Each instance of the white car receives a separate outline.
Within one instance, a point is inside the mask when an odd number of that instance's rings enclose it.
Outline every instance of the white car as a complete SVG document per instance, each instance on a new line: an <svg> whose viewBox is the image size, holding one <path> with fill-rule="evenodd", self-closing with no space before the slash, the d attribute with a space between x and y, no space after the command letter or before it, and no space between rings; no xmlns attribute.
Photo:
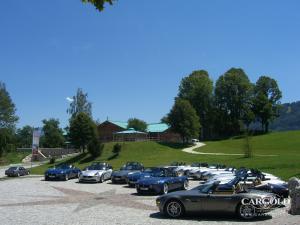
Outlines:
<svg viewBox="0 0 300 225"><path fill-rule="evenodd" d="M112 168L109 164L105 163L94 163L79 174L79 182L101 182L101 183L107 180L111 179L112 169Z"/></svg>

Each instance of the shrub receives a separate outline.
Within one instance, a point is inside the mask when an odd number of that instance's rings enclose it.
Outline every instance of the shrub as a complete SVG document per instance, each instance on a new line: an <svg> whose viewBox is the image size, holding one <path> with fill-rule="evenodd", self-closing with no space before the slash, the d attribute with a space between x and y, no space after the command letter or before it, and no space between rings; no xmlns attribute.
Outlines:
<svg viewBox="0 0 300 225"><path fill-rule="evenodd" d="M113 148L112 152L118 155L121 151L122 147L122 145L118 143L114 145Z"/></svg>
<svg viewBox="0 0 300 225"><path fill-rule="evenodd" d="M55 157L51 157L50 160L49 164L50 162L50 164L54 164L56 160L56 158Z"/></svg>
<svg viewBox="0 0 300 225"><path fill-rule="evenodd" d="M97 157L101 155L103 150L103 146L97 138L96 137L94 138L89 142L88 147L88 152L92 155L90 156Z"/></svg>

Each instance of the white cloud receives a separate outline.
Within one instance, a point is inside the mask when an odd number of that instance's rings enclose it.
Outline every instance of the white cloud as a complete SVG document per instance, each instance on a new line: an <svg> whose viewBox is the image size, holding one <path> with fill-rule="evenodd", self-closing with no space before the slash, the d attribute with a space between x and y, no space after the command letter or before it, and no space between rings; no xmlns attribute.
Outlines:
<svg viewBox="0 0 300 225"><path fill-rule="evenodd" d="M74 101L73 98L67 97L66 96L66 100L69 102L73 102Z"/></svg>

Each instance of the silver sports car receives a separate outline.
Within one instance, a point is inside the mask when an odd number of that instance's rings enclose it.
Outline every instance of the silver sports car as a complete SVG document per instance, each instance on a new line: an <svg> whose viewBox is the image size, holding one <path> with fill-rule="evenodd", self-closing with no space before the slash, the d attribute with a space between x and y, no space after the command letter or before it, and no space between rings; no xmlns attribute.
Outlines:
<svg viewBox="0 0 300 225"><path fill-rule="evenodd" d="M192 213L235 213L243 219L250 219L268 212L282 205L276 195L270 193L255 191L245 191L233 190L231 193L222 191L222 192L217 191L218 183L214 183L212 184L202 185L191 190L174 192L169 194L163 195L157 198L156 203L161 213L173 218L177 218L185 214Z"/></svg>
<svg viewBox="0 0 300 225"><path fill-rule="evenodd" d="M112 168L109 164L100 162L96 163L94 163L81 172L79 176L79 182L103 182L110 179L111 177L112 172Z"/></svg>

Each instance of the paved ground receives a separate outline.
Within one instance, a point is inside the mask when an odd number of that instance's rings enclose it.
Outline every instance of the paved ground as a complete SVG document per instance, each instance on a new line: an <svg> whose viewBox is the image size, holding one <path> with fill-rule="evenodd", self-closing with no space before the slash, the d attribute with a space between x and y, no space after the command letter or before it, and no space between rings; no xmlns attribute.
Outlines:
<svg viewBox="0 0 300 225"><path fill-rule="evenodd" d="M170 219L166 218L159 214L155 204L155 200L156 196L139 196L135 195L135 189L129 188L123 185L114 185L109 182L101 184L79 184L76 179L65 182L45 182L42 177L20 177L22 178L4 179L0 180L0 225L18 225L47 224L51 225L56 224L70 224L74 225L81 224L93 224L97 225L101 224L110 225L122 224L126 225L145 224L177 224L182 225L189 224L239 224L244 222L234 217L215 216L203 217L188 217L178 220ZM286 213L286 208L275 210L270 216L246 223L249 224L299 224L300 216L291 216ZM198 182L192 181L191 186L197 186Z"/></svg>

